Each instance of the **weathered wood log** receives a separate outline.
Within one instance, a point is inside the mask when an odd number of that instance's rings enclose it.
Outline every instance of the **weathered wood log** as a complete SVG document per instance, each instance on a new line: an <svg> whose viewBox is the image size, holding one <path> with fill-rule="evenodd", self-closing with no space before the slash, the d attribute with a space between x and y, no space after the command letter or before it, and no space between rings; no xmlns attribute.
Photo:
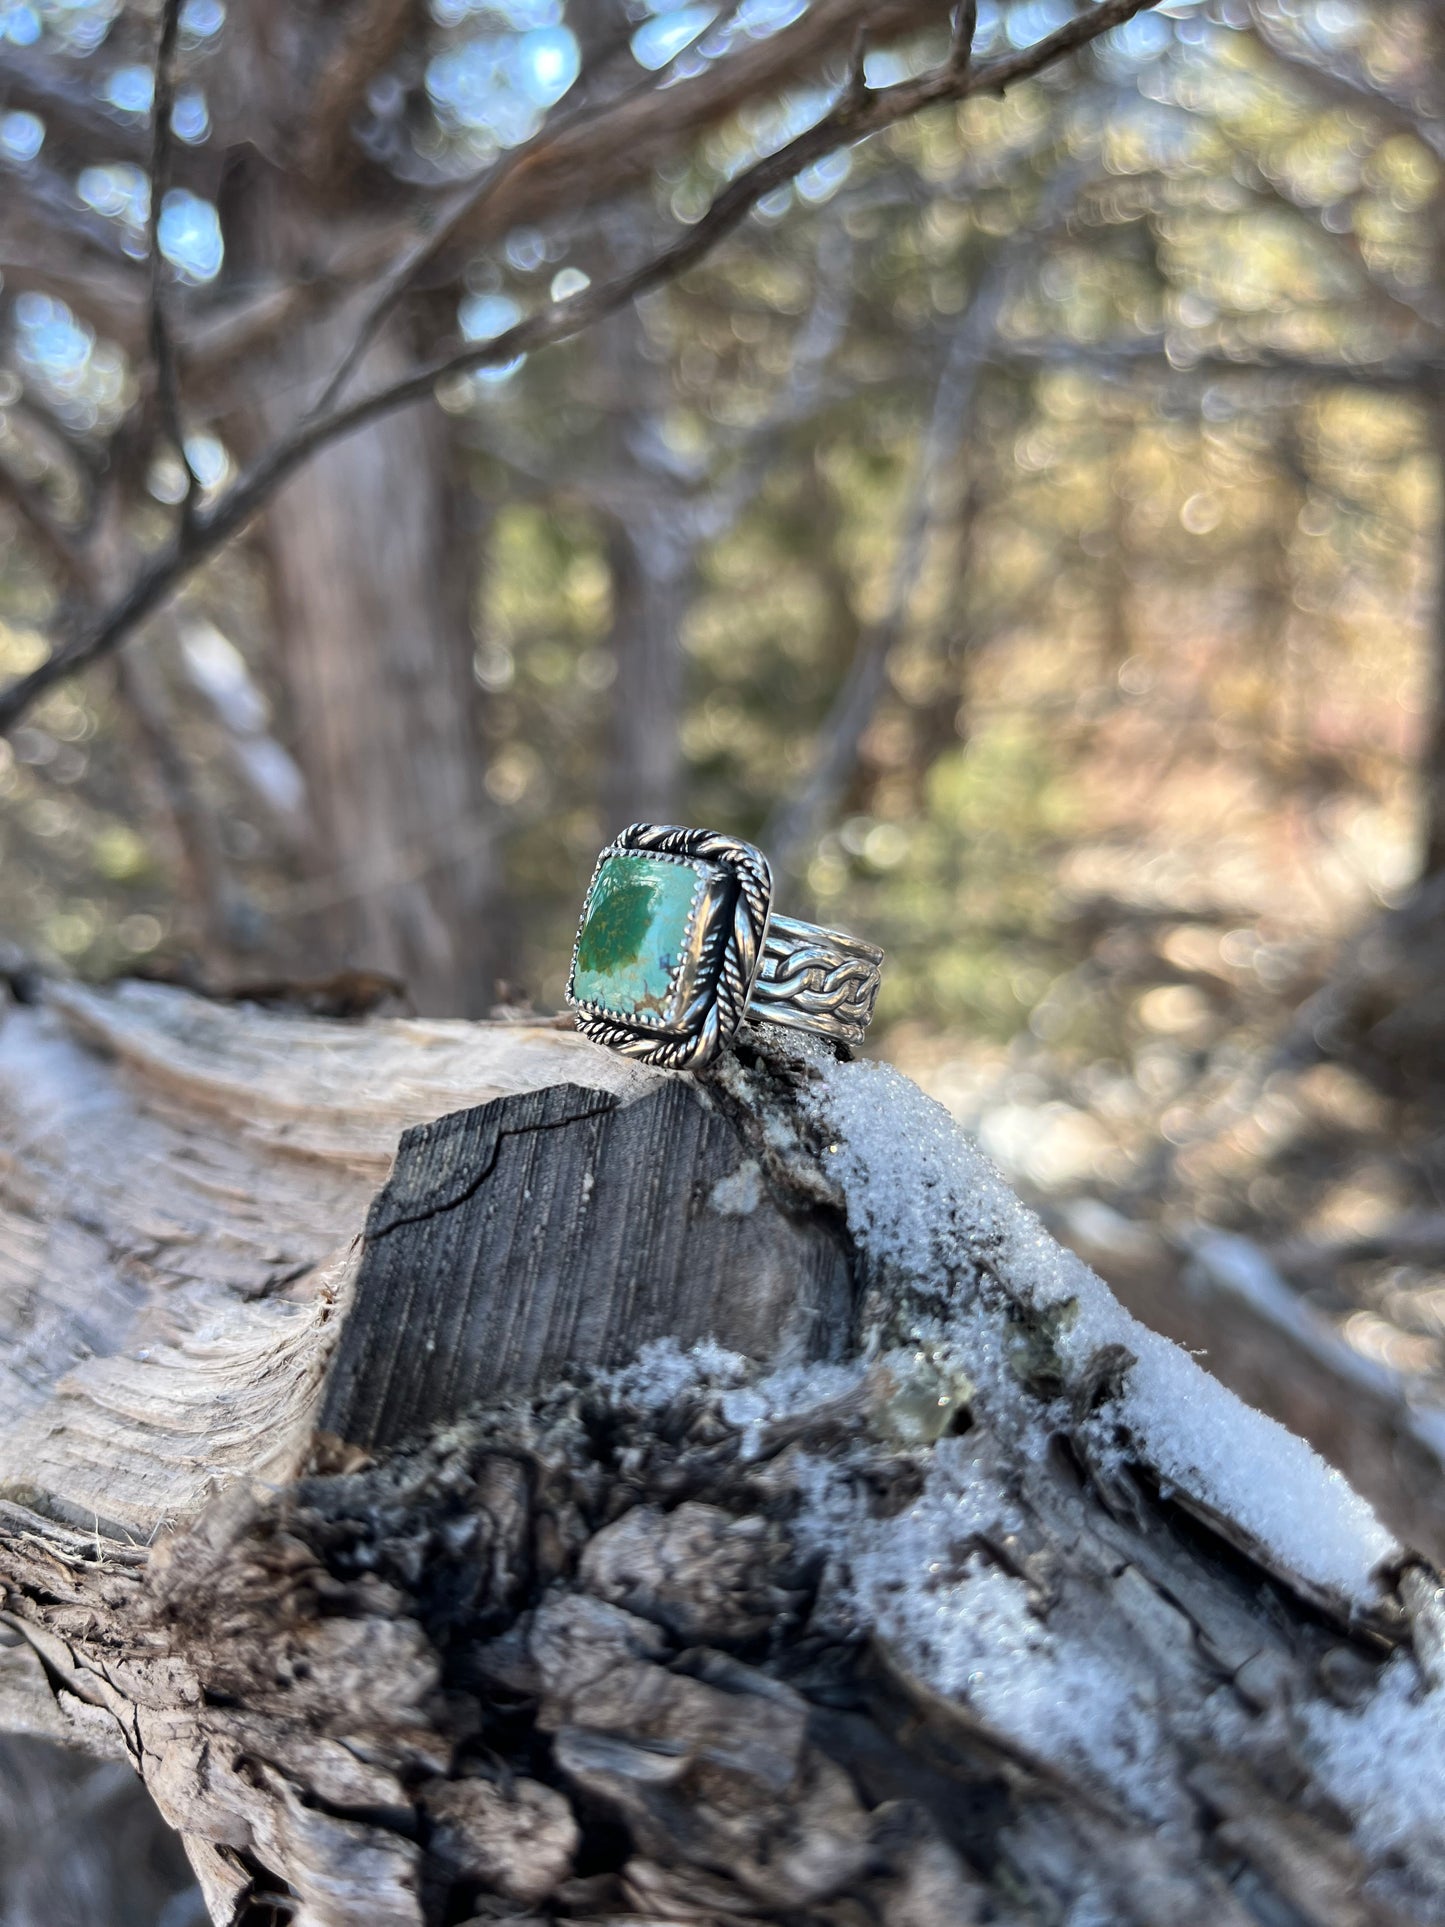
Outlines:
<svg viewBox="0 0 1445 1927"><path fill-rule="evenodd" d="M1121 1311L1086 1267L1055 1245L939 1111L897 1075L757 1031L703 1083L642 1070L545 1027L306 1020L134 985L107 993L57 988L0 1021L0 1723L131 1761L183 1838L218 1923L706 1922L931 1927L977 1922L1405 1923L1445 1921L1445 1596L1434 1568L1399 1545L1334 1471Z"/></svg>
<svg viewBox="0 0 1445 1927"><path fill-rule="evenodd" d="M498 1396L548 1386L575 1364L616 1365L659 1339L690 1346L705 1339L779 1363L842 1356L851 1319L852 1281L841 1238L818 1223L763 1208L758 1167L742 1162L735 1130L689 1079L669 1078L621 1107L615 1094L564 1084L508 1096L408 1131L389 1182L370 1212L353 1304L328 1376L320 1421L323 1430L370 1448L387 1448Z"/></svg>
<svg viewBox="0 0 1445 1927"><path fill-rule="evenodd" d="M1332 1322L1284 1279L1267 1253L1241 1236L1197 1225L1172 1232L1169 1238L1092 1200L1078 1200L1051 1214L1065 1243L1099 1271L1123 1304L1143 1322L1207 1361L1209 1370L1251 1405L1267 1412L1312 1444L1329 1462L1341 1468L1394 1533L1438 1562L1445 1560L1445 1409L1418 1403L1404 1374L1355 1350Z"/></svg>

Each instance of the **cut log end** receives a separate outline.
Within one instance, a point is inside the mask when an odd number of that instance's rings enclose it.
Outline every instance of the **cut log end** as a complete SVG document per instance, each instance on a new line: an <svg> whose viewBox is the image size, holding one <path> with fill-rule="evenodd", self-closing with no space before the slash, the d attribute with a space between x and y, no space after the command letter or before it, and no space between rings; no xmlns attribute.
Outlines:
<svg viewBox="0 0 1445 1927"><path fill-rule="evenodd" d="M776 1364L842 1357L851 1340L854 1312L849 1262L838 1233L812 1215L782 1208L730 1124L689 1079L669 1078L625 1106L612 1094L563 1084L507 1097L412 1129L402 1138L395 1169L369 1214L354 1298L329 1374L320 1425L341 1439L381 1449L501 1396L546 1386L575 1365L617 1366L654 1341L714 1342Z"/></svg>

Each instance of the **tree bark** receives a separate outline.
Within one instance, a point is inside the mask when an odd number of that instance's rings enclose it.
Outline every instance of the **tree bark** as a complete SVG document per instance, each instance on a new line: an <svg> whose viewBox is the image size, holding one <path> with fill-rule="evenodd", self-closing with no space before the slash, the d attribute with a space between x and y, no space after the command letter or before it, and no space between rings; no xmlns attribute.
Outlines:
<svg viewBox="0 0 1445 1927"><path fill-rule="evenodd" d="M607 433L612 501L606 505L605 537L612 596L611 650L614 658L601 802L609 835L636 821L679 821L685 669L681 631L695 577L698 540L686 481L660 442L667 397L658 362L648 356L642 318L635 306L612 318L597 334L597 369L612 411ZM607 245L620 255L638 247L637 218L631 210L612 210L602 226Z"/></svg>
<svg viewBox="0 0 1445 1927"><path fill-rule="evenodd" d="M1432 391L1424 396L1426 421L1432 449L1437 492L1436 575L1428 635L1428 677L1426 735L1421 761L1421 778L1424 822L1422 882L1445 876L1445 395Z"/></svg>
<svg viewBox="0 0 1445 1927"><path fill-rule="evenodd" d="M548 1027L324 1020L212 1005L155 985L100 992L57 987L0 1023L0 1720L132 1761L185 1841L216 1921L332 1923L751 1921L782 1927L954 1927L972 1921L1423 1923L1445 1919L1445 1597L1435 1570L1397 1545L1335 1473L1117 1308L1096 1278L1051 1242L938 1109L894 1073L758 1029L703 1082L642 1069Z"/></svg>
<svg viewBox="0 0 1445 1927"><path fill-rule="evenodd" d="M452 471L446 418L439 410L416 410L385 419L321 453L287 485L265 522L279 660L285 676L296 740L320 834L317 930L322 967L361 966L400 976L422 1012L471 1017L492 1004L498 963L497 864L478 724L470 609L476 549L462 513L464 490ZM319 325L293 334L275 377L288 410L330 364L345 333ZM402 364L394 345L384 343L369 357L362 379L383 380ZM261 404L269 433L279 428L275 407Z"/></svg>
<svg viewBox="0 0 1445 1927"><path fill-rule="evenodd" d="M474 1016L491 1008L499 967L498 867L479 718L471 611L478 561L463 478L455 471L449 420L439 408L422 408L389 416L318 452L282 489L261 523L262 546L269 566L274 659L287 696L294 751L306 779L316 835L297 921L304 972L356 967L399 977L422 1013ZM355 335L371 296L365 292L342 309L301 315L238 373L215 382L227 434L247 458L273 444L314 400ZM234 166L223 196L230 272L305 281L324 198L319 183L255 157ZM354 390L382 384L411 363L406 328L397 320L384 327L350 378ZM261 71L272 75L291 48L286 16Z"/></svg>
<svg viewBox="0 0 1445 1927"><path fill-rule="evenodd" d="M1445 875L1445 394L1441 393L1438 377L1429 376L1420 392L1427 446L1432 456L1436 497L1435 566L1427 631L1426 734L1419 765L1422 797L1421 882L1426 884ZM1438 104L1445 86L1445 23L1434 9L1424 9L1422 22L1432 92ZM1437 183L1430 207L1435 313L1445 295L1445 184Z"/></svg>
<svg viewBox="0 0 1445 1927"><path fill-rule="evenodd" d="M693 571L693 559L680 533L661 512L652 512L637 526L621 521L609 530L607 545L613 596L612 647L617 670L611 693L608 767L603 782L604 811L608 835L635 821L672 822L679 813L684 665L680 633Z"/></svg>

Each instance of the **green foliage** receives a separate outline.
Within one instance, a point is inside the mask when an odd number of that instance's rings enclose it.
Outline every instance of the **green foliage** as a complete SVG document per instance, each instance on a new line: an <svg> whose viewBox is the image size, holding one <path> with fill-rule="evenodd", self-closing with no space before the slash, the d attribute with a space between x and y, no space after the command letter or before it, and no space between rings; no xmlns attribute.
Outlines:
<svg viewBox="0 0 1445 1927"><path fill-rule="evenodd" d="M1081 803L1071 772L1035 718L1007 714L989 722L969 741L943 753L925 778L922 811L903 822L865 817L849 819L837 840L843 861L819 864L810 880L827 913L842 922L888 932L890 952L881 1016L1004 1039L1018 1029L1063 958L1050 873L1060 846L1080 827Z"/></svg>

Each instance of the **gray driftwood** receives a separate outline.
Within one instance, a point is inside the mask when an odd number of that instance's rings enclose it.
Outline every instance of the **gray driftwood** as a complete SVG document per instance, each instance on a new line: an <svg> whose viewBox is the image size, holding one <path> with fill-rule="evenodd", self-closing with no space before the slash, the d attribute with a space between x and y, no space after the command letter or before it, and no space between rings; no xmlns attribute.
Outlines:
<svg viewBox="0 0 1445 1927"><path fill-rule="evenodd" d="M704 1085L642 1071L548 1028L302 1019L135 985L108 993L56 989L0 1018L0 1725L131 1762L184 1840L216 1922L413 1927L480 1921L958 1927L970 1921L1309 1927L1445 1921L1445 1604L1438 1579L1287 1435L1248 1413L1173 1349L1128 1324L901 1081L757 1034Z"/></svg>
<svg viewBox="0 0 1445 1927"><path fill-rule="evenodd" d="M851 1332L852 1288L844 1242L830 1226L768 1208L755 1166L742 1167L735 1130L689 1078L667 1078L623 1106L614 1094L564 1083L508 1096L414 1128L402 1138L394 1172L369 1213L354 1298L327 1379L320 1426L342 1440L384 1449L503 1395L543 1390L575 1364L620 1366L647 1344L669 1338L689 1347L704 1339L777 1363L842 1358Z"/></svg>

